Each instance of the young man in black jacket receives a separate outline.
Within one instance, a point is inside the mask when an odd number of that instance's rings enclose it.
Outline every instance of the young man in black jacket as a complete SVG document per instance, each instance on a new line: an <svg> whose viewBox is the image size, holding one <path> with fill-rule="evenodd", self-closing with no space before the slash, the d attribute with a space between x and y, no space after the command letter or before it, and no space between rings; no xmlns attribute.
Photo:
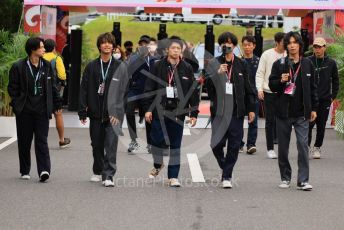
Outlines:
<svg viewBox="0 0 344 230"><path fill-rule="evenodd" d="M121 133L121 125L124 115L124 103L128 80L128 75L126 63L119 61L112 57L113 48L116 47L114 38L110 33L100 34L97 40L97 46L100 53L100 57L90 62L86 67L83 76L80 89L79 113L79 118L82 124L86 124L86 118L89 117L90 121L90 134L93 153L93 174L90 180L93 182L103 181L104 187L113 187L114 183L113 178L116 172L116 157L118 142L118 137Z"/></svg>
<svg viewBox="0 0 344 230"><path fill-rule="evenodd" d="M179 40L175 40L169 39L167 47L168 56L155 63L152 69L152 75L148 76L145 89L146 97L144 101L145 112L145 117L146 121L152 124L151 132L152 150L154 166L149 175L152 178L156 177L164 166L163 161L163 150L169 148L170 152L170 158L168 168L168 173L169 185L172 187L180 187L178 177L180 166L180 150L183 133L185 115L189 115L192 128L196 124L198 112L199 98L197 88L197 83L194 77L191 65L181 59L181 55L183 43Z"/></svg>
<svg viewBox="0 0 344 230"><path fill-rule="evenodd" d="M137 135L135 112L136 109L139 109L139 115L140 119L139 123L143 122L145 112L143 108L143 99L141 98L144 92L145 84L147 77L147 73L149 73L157 58L153 56L149 53L149 47L150 39L147 35L143 35L139 40L139 45L138 49L136 53L131 55L128 64L128 70L130 78L129 88L128 93L128 101L126 105L126 117L131 141L127 150L129 154L135 153L139 150L140 146L137 140L138 136ZM150 131L150 124L146 122L145 125L146 129L147 149L148 153L151 153L151 140L149 135Z"/></svg>
<svg viewBox="0 0 344 230"><path fill-rule="evenodd" d="M249 72L248 72L250 84L254 91L257 96L256 81L256 74L259 63L259 57L255 56L253 52L256 46L256 41L254 37L255 36L245 36L242 38L243 56L243 60L246 62L249 69ZM259 106L259 102L257 97L256 96L255 107L256 108L255 113L256 115L254 121L248 124L247 142L246 144L247 148L246 153L249 154L253 154L257 151L256 144L257 137L258 133L258 122ZM245 144L246 143L242 140L239 152L243 152L243 148Z"/></svg>
<svg viewBox="0 0 344 230"><path fill-rule="evenodd" d="M211 147L219 166L222 170L222 184L223 188L232 188L232 174L234 166L237 160L240 147L243 135L243 128L244 116L248 113L249 124L253 122L255 117L255 105L256 97L252 87L249 81L248 68L247 63L234 55L233 50L238 42L237 37L233 34L229 32L224 32L218 37L218 42L222 49L223 54L211 60L206 71L206 83L209 97L211 102L210 106L212 130L211 143ZM227 142L227 155L224 154L224 148Z"/></svg>
<svg viewBox="0 0 344 230"><path fill-rule="evenodd" d="M49 128L49 121L53 112L59 112L61 109L61 100L58 95L54 80L54 74L51 66L49 62L43 59L44 49L43 39L36 37L28 39L26 43L25 48L28 57L13 64L10 70L9 77L8 92L12 100L11 105L15 114L16 118L18 145L21 178L26 180L30 179L31 157L30 150L33 137L34 136L36 158L38 174L42 183L49 179L50 173L51 165L47 140Z"/></svg>
<svg viewBox="0 0 344 230"><path fill-rule="evenodd" d="M278 142L278 160L282 183L278 186L281 188L289 188L290 184L292 171L288 157L289 151L290 137L292 130L294 126L297 141L298 157L298 169L297 188L306 191L312 190L312 185L309 184L309 168L308 145L308 137L309 121L313 122L317 117L318 97L314 77L314 67L310 60L306 58L302 58L303 42L299 33L295 32L288 32L284 38L284 45L287 52L287 57L277 60L273 65L269 81L269 86L272 91L277 93L276 103L277 119L276 119Z"/></svg>
<svg viewBox="0 0 344 230"><path fill-rule="evenodd" d="M336 97L338 92L339 86L338 69L335 60L329 58L326 54L326 42L324 38L318 37L313 41L313 47L314 55L309 58L312 62L315 67L315 81L317 85L318 89L319 104L317 112L317 117L315 121L310 123L308 139L308 145L309 145L311 154L314 159L320 159L321 155L320 147L322 146L324 138L327 119L328 119L329 111L332 102ZM312 134L312 130L316 123L316 140L313 148L311 148Z"/></svg>

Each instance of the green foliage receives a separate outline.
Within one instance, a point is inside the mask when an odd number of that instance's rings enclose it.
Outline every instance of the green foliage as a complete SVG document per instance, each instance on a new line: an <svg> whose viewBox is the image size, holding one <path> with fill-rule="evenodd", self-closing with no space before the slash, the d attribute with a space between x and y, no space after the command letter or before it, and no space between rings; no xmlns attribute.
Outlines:
<svg viewBox="0 0 344 230"><path fill-rule="evenodd" d="M337 33L339 34L334 34L333 37L335 39L335 43L329 45L326 52L332 58L336 60L338 68L339 74L339 82L340 86L339 91L337 97L340 100L341 104L339 109L344 111L344 33Z"/></svg>
<svg viewBox="0 0 344 230"><path fill-rule="evenodd" d="M1 0L0 14L2 19L0 21L0 29L3 29L11 32L11 33L19 31L18 30L18 29L23 7L22 0Z"/></svg>
<svg viewBox="0 0 344 230"><path fill-rule="evenodd" d="M26 56L25 48L25 44L28 38L29 37L22 34L18 34L13 36L12 37L8 31L0 30L0 45L1 43L0 50L0 115L8 116L12 115L12 111L10 105L9 107L10 98L7 92L7 87L9 79L9 71L13 63Z"/></svg>

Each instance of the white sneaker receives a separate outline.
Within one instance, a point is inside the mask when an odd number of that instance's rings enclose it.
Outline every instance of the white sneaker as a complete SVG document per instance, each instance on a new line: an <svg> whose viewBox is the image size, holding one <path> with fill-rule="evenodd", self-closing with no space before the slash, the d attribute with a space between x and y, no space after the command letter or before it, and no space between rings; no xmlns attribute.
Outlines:
<svg viewBox="0 0 344 230"><path fill-rule="evenodd" d="M171 178L169 181L169 186L172 187L180 187L181 185L178 180L177 178Z"/></svg>
<svg viewBox="0 0 344 230"><path fill-rule="evenodd" d="M315 159L320 159L321 157L321 151L320 147L314 147L312 153L312 158Z"/></svg>
<svg viewBox="0 0 344 230"><path fill-rule="evenodd" d="M50 174L46 171L42 171L40 175L40 182L46 182L49 178Z"/></svg>
<svg viewBox="0 0 344 230"><path fill-rule="evenodd" d="M233 187L231 181L229 180L223 180L222 183L222 187L226 189L231 188Z"/></svg>
<svg viewBox="0 0 344 230"><path fill-rule="evenodd" d="M102 176L100 175L95 175L95 174L91 176L90 181L93 182L98 182L102 181Z"/></svg>
<svg viewBox="0 0 344 230"><path fill-rule="evenodd" d="M158 177L158 175L163 168L164 168L164 164L163 164L159 167L161 168L156 169L155 167L152 168L149 174L149 178L152 179L154 179L157 175Z"/></svg>
<svg viewBox="0 0 344 230"><path fill-rule="evenodd" d="M290 181L282 181L280 185L279 184L279 188L286 189L286 188L290 188Z"/></svg>
<svg viewBox="0 0 344 230"><path fill-rule="evenodd" d="M302 182L302 183L297 185L297 189L300 190L307 191L311 191L313 187L312 188L312 184L311 186L308 182Z"/></svg>
<svg viewBox="0 0 344 230"><path fill-rule="evenodd" d="M114 183L113 180L107 179L109 180L105 180L103 183L105 187L114 187Z"/></svg>
<svg viewBox="0 0 344 230"><path fill-rule="evenodd" d="M29 180L30 179L30 175L22 175L21 178L23 180Z"/></svg>
<svg viewBox="0 0 344 230"><path fill-rule="evenodd" d="M267 153L268 158L271 159L276 159L277 157L277 156L274 150L269 150Z"/></svg>

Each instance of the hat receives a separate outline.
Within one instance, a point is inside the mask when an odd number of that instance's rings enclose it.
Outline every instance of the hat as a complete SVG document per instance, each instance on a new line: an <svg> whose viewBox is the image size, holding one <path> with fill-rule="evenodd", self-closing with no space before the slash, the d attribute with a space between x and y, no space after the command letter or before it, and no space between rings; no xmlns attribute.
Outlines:
<svg viewBox="0 0 344 230"><path fill-rule="evenodd" d="M147 35L142 35L140 38L138 43L145 42L145 43L149 43L150 41L150 37Z"/></svg>
<svg viewBox="0 0 344 230"><path fill-rule="evenodd" d="M324 46L326 46L326 40L325 39L321 37L317 37L317 39L316 37L313 43L313 45Z"/></svg>

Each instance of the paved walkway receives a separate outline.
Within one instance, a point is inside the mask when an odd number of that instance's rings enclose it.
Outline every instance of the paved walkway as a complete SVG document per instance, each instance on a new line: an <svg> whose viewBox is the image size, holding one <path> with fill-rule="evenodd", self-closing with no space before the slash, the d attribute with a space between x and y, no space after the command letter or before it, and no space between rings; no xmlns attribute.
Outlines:
<svg viewBox="0 0 344 230"><path fill-rule="evenodd" d="M52 174L48 183L42 184L38 182L34 153L32 157L31 181L23 181L19 179L17 146L16 142L0 151L0 229L117 229L133 230L188 229L222 230L255 229L291 229L295 230L320 229L342 229L344 225L344 150L344 141L337 139L335 132L331 128L327 130L322 160L310 160L310 181L314 188L313 192L304 192L296 190L296 181L297 163L295 138L293 133L290 154L293 170L292 188L285 190L278 189L279 175L277 160L266 159L264 130L259 128L258 151L255 155L240 154L234 175L234 188L226 191L220 187L220 171L209 147L210 129L190 129L190 135L185 134L183 141L182 162L180 177L183 187L178 189L166 187L166 170L154 181L148 179L148 172L152 165L151 155L143 152L130 156L126 153L128 135L120 140L118 155L118 172L116 176L116 188L105 188L101 185L89 182L92 159L88 129L72 128L66 129L66 135L72 138L72 144L69 149L58 150L57 131L52 127L49 134L49 144L52 163ZM206 183L194 183L190 170L190 165L186 157L186 153L196 153ZM139 128L139 136L144 140L144 130Z"/></svg>

